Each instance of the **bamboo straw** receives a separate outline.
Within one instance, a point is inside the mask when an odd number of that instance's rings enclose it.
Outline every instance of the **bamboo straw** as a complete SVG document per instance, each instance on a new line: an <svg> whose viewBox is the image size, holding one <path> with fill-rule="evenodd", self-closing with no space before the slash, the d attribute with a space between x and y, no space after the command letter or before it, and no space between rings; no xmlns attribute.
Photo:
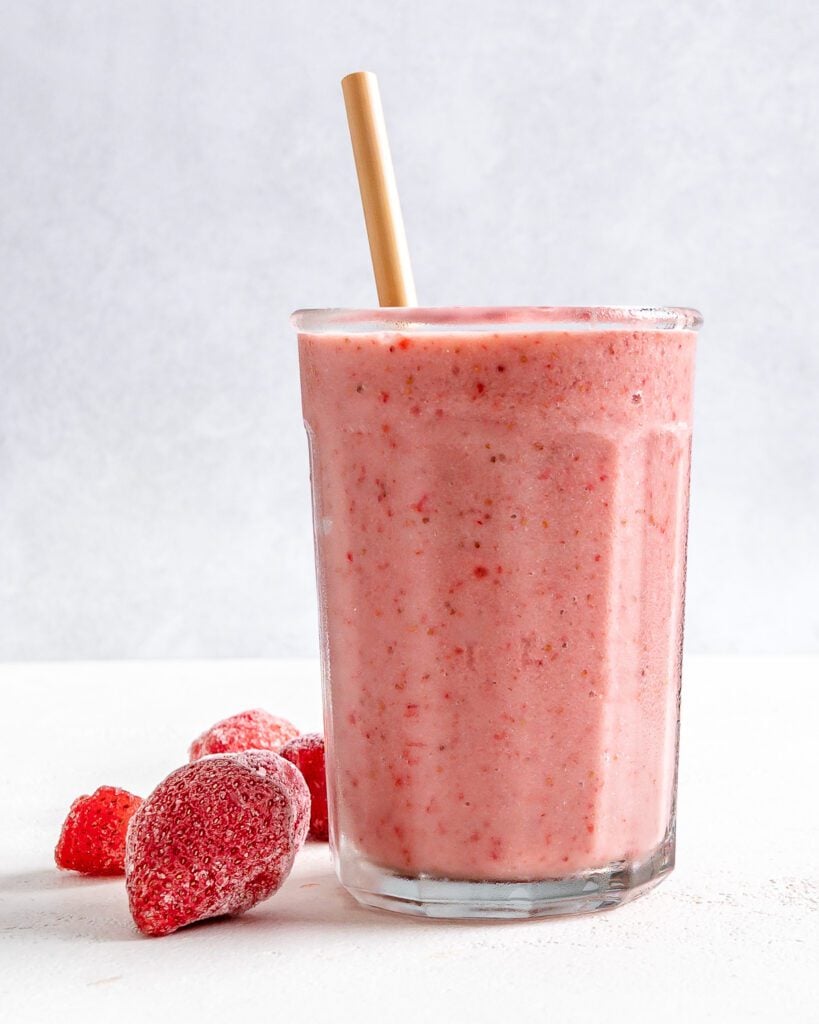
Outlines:
<svg viewBox="0 0 819 1024"><path fill-rule="evenodd" d="M356 72L343 78L342 87L370 248L371 257L380 305L390 307L417 306L417 299L385 123L376 76L369 72Z"/></svg>

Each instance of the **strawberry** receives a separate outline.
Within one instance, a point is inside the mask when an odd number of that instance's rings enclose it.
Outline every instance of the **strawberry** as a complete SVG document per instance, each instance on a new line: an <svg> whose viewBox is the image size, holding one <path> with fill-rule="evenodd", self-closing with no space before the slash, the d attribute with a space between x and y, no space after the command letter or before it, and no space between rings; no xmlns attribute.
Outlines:
<svg viewBox="0 0 819 1024"><path fill-rule="evenodd" d="M282 748L281 755L297 766L305 778L311 797L310 835L313 839L327 841L329 832L328 825L328 804L324 738L319 734L304 734L292 740Z"/></svg>
<svg viewBox="0 0 819 1024"><path fill-rule="evenodd" d="M309 825L310 795L302 775L290 762L270 751L252 750L247 752L210 755L180 767L159 784L133 817L128 833L126 852L126 883L131 912L139 929L147 935L165 935L185 925L211 917L240 914L275 893L289 875L296 854L305 841Z"/></svg>
<svg viewBox="0 0 819 1024"><path fill-rule="evenodd" d="M124 873L126 835L130 819L142 802L141 798L116 787L102 786L91 795L83 795L74 800L63 825L55 852L55 861L61 869L72 870L91 875L115 875Z"/></svg>
<svg viewBox="0 0 819 1024"><path fill-rule="evenodd" d="M208 754L242 751L253 749L269 750L277 752L289 741L299 735L299 730L288 720L272 715L261 709L254 709L237 714L218 722L192 742L189 752L189 760L193 761Z"/></svg>

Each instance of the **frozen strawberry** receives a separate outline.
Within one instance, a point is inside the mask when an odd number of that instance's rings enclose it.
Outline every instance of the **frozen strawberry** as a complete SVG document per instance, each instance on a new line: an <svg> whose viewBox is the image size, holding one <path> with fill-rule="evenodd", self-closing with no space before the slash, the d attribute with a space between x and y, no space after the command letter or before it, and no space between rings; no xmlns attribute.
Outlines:
<svg viewBox="0 0 819 1024"><path fill-rule="evenodd" d="M130 819L142 802L141 798L119 788L102 786L91 795L83 795L74 800L63 825L55 853L55 861L61 869L72 870L91 875L115 875L124 873L126 835Z"/></svg>
<svg viewBox="0 0 819 1024"><path fill-rule="evenodd" d="M310 836L315 839L326 841L328 837L328 809L324 738L319 734L304 734L292 740L282 748L281 755L297 766L305 778L311 797Z"/></svg>
<svg viewBox="0 0 819 1024"><path fill-rule="evenodd" d="M189 759L193 761L208 754L243 751L253 749L269 750L277 752L289 741L299 735L299 730L288 720L272 715L261 709L254 709L237 714L218 722L192 742L189 752Z"/></svg>
<svg viewBox="0 0 819 1024"><path fill-rule="evenodd" d="M211 755L185 765L168 776L144 802L130 824L126 852L126 882L131 912L139 929L149 935L162 936L190 923L215 916L240 914L275 893L290 873L294 857L305 841L309 825L310 793L300 772L287 760L269 751L254 750L238 753Z"/></svg>

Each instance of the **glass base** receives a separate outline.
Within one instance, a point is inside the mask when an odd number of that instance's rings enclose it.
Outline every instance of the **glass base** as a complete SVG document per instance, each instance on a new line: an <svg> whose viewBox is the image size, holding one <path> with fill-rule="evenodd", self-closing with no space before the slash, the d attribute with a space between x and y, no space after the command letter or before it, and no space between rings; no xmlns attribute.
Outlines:
<svg viewBox="0 0 819 1024"><path fill-rule="evenodd" d="M339 880L359 903L368 907L428 918L457 920L480 919L518 919L580 915L611 909L636 899L661 882L674 867L674 843L667 838L647 857L638 861L617 861L603 867L561 878L515 882L488 882L402 876L360 858L345 857L338 866Z"/></svg>

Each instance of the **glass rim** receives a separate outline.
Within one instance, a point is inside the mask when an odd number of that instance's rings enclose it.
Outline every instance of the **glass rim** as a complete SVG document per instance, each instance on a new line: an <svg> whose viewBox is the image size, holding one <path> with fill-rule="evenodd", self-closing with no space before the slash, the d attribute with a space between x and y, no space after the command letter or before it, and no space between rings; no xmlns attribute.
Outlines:
<svg viewBox="0 0 819 1024"><path fill-rule="evenodd" d="M436 333L446 331L491 333L527 330L535 331L598 330L698 330L704 321L700 312L693 308L649 306L487 306L483 307L404 307L300 309L291 314L290 322L299 334L359 334L415 332Z"/></svg>

